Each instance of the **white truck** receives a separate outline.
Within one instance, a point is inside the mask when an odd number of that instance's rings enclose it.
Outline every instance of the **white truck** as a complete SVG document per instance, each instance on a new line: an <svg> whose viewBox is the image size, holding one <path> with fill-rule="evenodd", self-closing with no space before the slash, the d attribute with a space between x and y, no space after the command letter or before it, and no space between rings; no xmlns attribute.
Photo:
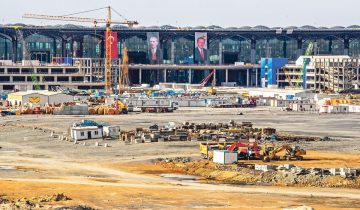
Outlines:
<svg viewBox="0 0 360 210"><path fill-rule="evenodd" d="M129 98L127 102L129 112L134 111L137 109L141 111L142 112L154 112L158 113L163 112L172 112L177 109L178 109L179 105L178 102L175 101L171 99L158 98L142 99Z"/></svg>

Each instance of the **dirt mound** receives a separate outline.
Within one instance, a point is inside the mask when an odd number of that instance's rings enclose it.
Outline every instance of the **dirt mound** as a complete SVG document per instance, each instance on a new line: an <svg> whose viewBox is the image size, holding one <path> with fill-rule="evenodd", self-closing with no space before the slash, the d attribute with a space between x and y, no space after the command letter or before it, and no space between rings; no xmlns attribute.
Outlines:
<svg viewBox="0 0 360 210"><path fill-rule="evenodd" d="M63 194L65 193L58 193L60 194L56 194L51 196L46 196L48 195L44 196L34 197L30 199L28 199L32 202L42 203L43 202L54 202L71 200L71 198L66 196L66 195Z"/></svg>
<svg viewBox="0 0 360 210"><path fill-rule="evenodd" d="M266 171L266 172L254 170L253 168L241 167L237 165L221 166L209 161L203 160L184 162L183 161L179 162L173 161L165 161L156 163L166 168L179 173L199 176L204 178L211 182L217 182L235 184L255 184L257 185L268 184L280 186L290 186L313 187L334 187L353 188L360 189L360 177L352 178L346 178L339 176L331 176L312 174L298 174L289 172L273 171Z"/></svg>
<svg viewBox="0 0 360 210"><path fill-rule="evenodd" d="M82 205L78 205L80 206L76 206L64 207L55 208L52 210L96 210L93 208Z"/></svg>
<svg viewBox="0 0 360 210"><path fill-rule="evenodd" d="M95 209L83 205L73 206L66 207L66 206L53 205L49 204L43 204L45 203L54 202L67 201L72 199L62 193L60 193L50 196L45 195L45 196L34 197L29 199L27 198L23 198L15 200L9 200L5 198L1 197L0 198L0 210L95 210Z"/></svg>

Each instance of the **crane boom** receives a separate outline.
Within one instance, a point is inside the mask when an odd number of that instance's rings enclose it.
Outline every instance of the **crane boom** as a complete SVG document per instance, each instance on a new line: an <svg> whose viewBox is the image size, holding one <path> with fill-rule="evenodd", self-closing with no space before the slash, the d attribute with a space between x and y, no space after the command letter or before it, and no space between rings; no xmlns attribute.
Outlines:
<svg viewBox="0 0 360 210"><path fill-rule="evenodd" d="M109 22L105 19L89 18L76 17L66 16L54 16L48 15L30 14L25 14L21 17L25 18L36 19L55 20L64 21L81 22L100 23L105 23ZM138 22L136 21L110 21L111 24L125 24L130 26L131 27L138 24Z"/></svg>
<svg viewBox="0 0 360 210"><path fill-rule="evenodd" d="M130 21L126 20L122 22L123 21L112 21L111 18L111 11L112 9L109 5L107 8L108 12L107 19L87 18L78 17L66 16L55 16L47 15L31 14L27 14L23 15L23 18L41 19L52 20L64 21L83 22L88 22L93 23L96 25L98 23L105 23L106 25L106 34L105 39L106 47L105 52L106 50L105 57L105 89L107 93L111 93L112 91L112 85L111 81L112 75L111 68L112 62L111 51L111 47L112 41L107 37L110 36L112 32L111 28L111 24L125 24L131 27L138 24L138 22L136 21ZM114 11L117 13L115 10Z"/></svg>

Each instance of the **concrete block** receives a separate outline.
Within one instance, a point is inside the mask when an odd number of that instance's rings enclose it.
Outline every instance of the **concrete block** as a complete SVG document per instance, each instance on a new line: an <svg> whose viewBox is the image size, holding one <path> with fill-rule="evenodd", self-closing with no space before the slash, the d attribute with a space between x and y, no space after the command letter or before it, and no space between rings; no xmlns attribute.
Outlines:
<svg viewBox="0 0 360 210"><path fill-rule="evenodd" d="M106 142L104 145L105 148L109 146L108 145Z"/></svg>
<svg viewBox="0 0 360 210"><path fill-rule="evenodd" d="M266 172L267 171L274 171L274 166L272 165L267 165L255 164L255 170L258 170Z"/></svg>
<svg viewBox="0 0 360 210"><path fill-rule="evenodd" d="M99 146L99 142L95 142L95 147L98 147Z"/></svg>
<svg viewBox="0 0 360 210"><path fill-rule="evenodd" d="M285 169L290 170L290 169L295 167L295 165L291 164L285 164L283 165Z"/></svg>
<svg viewBox="0 0 360 210"><path fill-rule="evenodd" d="M143 143L143 140L140 138L135 138L134 143Z"/></svg>
<svg viewBox="0 0 360 210"><path fill-rule="evenodd" d="M331 175L336 176L336 175L340 175L340 170L337 168L330 168L329 170Z"/></svg>

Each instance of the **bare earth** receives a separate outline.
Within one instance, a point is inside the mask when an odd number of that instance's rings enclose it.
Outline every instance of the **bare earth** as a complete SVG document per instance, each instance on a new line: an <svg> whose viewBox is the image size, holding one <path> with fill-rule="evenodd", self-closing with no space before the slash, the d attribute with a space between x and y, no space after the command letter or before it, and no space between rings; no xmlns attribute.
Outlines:
<svg viewBox="0 0 360 210"><path fill-rule="evenodd" d="M305 205L320 209L360 209L360 191L355 189L337 189L243 186L219 185L185 181L177 181L160 177L159 174L171 172L149 162L155 158L183 156L199 157L198 144L193 142L173 142L127 145L117 141L106 141L111 147L94 147L95 141L88 141L86 146L51 138L49 132L33 130L33 126L54 130L58 133L66 132L72 123L85 119L91 119L118 125L124 130L148 126L155 123L162 125L170 121L181 123L185 121L198 122L227 122L232 119L236 121L252 121L255 127L273 127L278 130L300 135L327 136L338 139L337 141L317 142L308 142L301 145L309 151L308 160L296 164L308 167L360 167L359 142L360 115L322 115L306 113L291 113L267 108L245 109L193 109L181 109L175 113L163 114L134 114L115 116L18 116L0 118L0 154L0 166L15 166L16 169L5 170L0 168L0 196L11 198L29 197L54 194L63 192L73 200L63 202L67 205L85 204L94 208L105 209L173 209L205 208L220 209L280 209ZM241 111L245 115L237 115Z"/></svg>

